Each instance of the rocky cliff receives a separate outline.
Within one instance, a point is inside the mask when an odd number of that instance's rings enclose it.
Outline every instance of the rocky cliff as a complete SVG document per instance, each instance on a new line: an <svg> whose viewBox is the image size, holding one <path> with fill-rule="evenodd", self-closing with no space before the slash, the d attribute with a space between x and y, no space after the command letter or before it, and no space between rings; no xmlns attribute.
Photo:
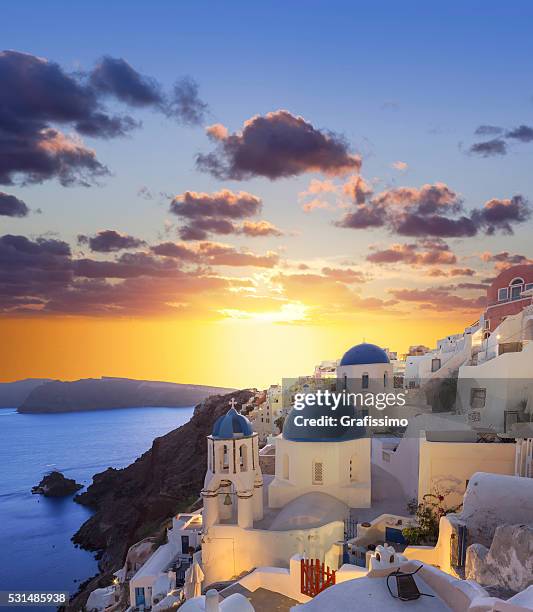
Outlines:
<svg viewBox="0 0 533 612"><path fill-rule="evenodd" d="M151 449L125 469L117 470L111 468L94 476L93 482L86 491L75 497L76 501L95 510L95 514L75 534L73 541L84 548L101 553L100 568L105 574L118 569L122 566L127 550L132 544L157 531L163 521L179 511L187 509L198 497L205 477L207 451L206 436L210 434L215 420L229 409L231 399L235 398L238 407L248 401L252 395L252 390L244 390L221 396L209 397L196 407L192 419L181 427L155 440Z"/></svg>
<svg viewBox="0 0 533 612"><path fill-rule="evenodd" d="M209 396L228 392L232 389L201 385L183 384L104 377L99 379L84 379L72 382L54 381L48 382L33 389L19 407L17 411L25 413L53 413L134 407L160 406L173 407L192 406Z"/></svg>

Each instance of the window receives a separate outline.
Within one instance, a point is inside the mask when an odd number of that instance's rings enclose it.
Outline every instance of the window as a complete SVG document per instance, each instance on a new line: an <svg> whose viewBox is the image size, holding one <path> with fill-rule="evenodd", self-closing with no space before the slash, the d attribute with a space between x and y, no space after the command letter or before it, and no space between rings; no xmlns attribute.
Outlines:
<svg viewBox="0 0 533 612"><path fill-rule="evenodd" d="M484 324L484 328L486 329L490 329L490 319L485 319Z"/></svg>
<svg viewBox="0 0 533 612"><path fill-rule="evenodd" d="M522 291L523 286L521 285L518 285L511 287L511 300L514 300L519 299Z"/></svg>
<svg viewBox="0 0 533 612"><path fill-rule="evenodd" d="M533 283L529 283L525 285L524 290L524 291L528 291L532 289L533 289Z"/></svg>
<svg viewBox="0 0 533 612"><path fill-rule="evenodd" d="M506 287L504 288L502 288L498 289L498 301L503 301L507 300L508 296L508 288Z"/></svg>
<svg viewBox="0 0 533 612"><path fill-rule="evenodd" d="M227 445L224 445L223 447L221 459L221 471L224 472L228 472L229 470L229 449Z"/></svg>
<svg viewBox="0 0 533 612"><path fill-rule="evenodd" d="M369 375L367 374L363 374L362 377L362 388L364 389L368 389L369 385Z"/></svg>
<svg viewBox="0 0 533 612"><path fill-rule="evenodd" d="M242 444L239 448L239 460L240 472L248 470L247 465L247 450L246 445Z"/></svg>
<svg viewBox="0 0 533 612"><path fill-rule="evenodd" d="M182 535L181 538L181 553L184 554L189 554L189 545L190 547L189 540L189 536L187 535Z"/></svg>
<svg viewBox="0 0 533 612"><path fill-rule="evenodd" d="M472 388L471 391L471 395L470 404L471 408L476 409L484 408L486 400L486 388Z"/></svg>
<svg viewBox="0 0 533 612"><path fill-rule="evenodd" d="M441 359L439 358L433 358L431 364L431 371L434 372L435 372L441 368Z"/></svg>
<svg viewBox="0 0 533 612"><path fill-rule="evenodd" d="M313 464L313 484L322 484L323 482L323 463L318 461L314 461Z"/></svg>
<svg viewBox="0 0 533 612"><path fill-rule="evenodd" d="M387 372L385 372L383 378L383 382L385 389L387 386L388 381Z"/></svg>

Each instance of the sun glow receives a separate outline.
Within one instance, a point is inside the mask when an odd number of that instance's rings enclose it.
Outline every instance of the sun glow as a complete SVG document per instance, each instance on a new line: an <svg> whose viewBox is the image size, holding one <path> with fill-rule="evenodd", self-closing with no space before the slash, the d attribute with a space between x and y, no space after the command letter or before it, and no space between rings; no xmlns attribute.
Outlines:
<svg viewBox="0 0 533 612"><path fill-rule="evenodd" d="M233 319L249 320L261 322L284 323L300 322L307 321L310 307L300 303L290 303L282 305L280 309L276 311L254 312L245 311L237 309L225 309L219 310L219 313L228 318Z"/></svg>

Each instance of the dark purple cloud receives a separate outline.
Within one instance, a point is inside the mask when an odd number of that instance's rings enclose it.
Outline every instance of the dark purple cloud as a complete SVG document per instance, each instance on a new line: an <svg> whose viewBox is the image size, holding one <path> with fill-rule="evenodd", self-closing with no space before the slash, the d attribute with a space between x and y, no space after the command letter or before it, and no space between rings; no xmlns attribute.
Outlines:
<svg viewBox="0 0 533 612"><path fill-rule="evenodd" d="M360 158L350 153L347 143L341 136L315 128L311 123L283 109L263 116L256 116L244 122L243 130L229 135L222 125L215 131L211 130L207 132L218 144L214 152L197 155L197 168L219 178L241 180L257 176L267 177L273 180L285 177L295 176L307 172L321 172L333 175L339 175L360 169L361 163Z"/></svg>
<svg viewBox="0 0 533 612"><path fill-rule="evenodd" d="M128 105L141 107L162 105L164 100L160 85L153 78L142 75L123 59L106 56L100 59L90 75L90 81L94 89L104 94L111 95Z"/></svg>
<svg viewBox="0 0 533 612"><path fill-rule="evenodd" d="M523 223L529 219L531 212L530 204L520 194L509 200L491 200L481 208L466 213L462 198L442 182L431 185L424 185L419 189L408 187L395 188L378 194L362 204L354 203L354 208L346 213L335 225L346 228L361 229L384 227L394 234L422 238L427 237L450 238L473 237L481 231L490 234L500 231L512 234L514 225Z"/></svg>
<svg viewBox="0 0 533 612"><path fill-rule="evenodd" d="M29 209L25 202L14 196L0 191L0 216L19 217L26 217L29 213Z"/></svg>
<svg viewBox="0 0 533 612"><path fill-rule="evenodd" d="M533 128L529 126L525 125L520 125L520 126L511 130L506 133L506 137L513 139L518 140L525 143L533 141Z"/></svg>
<svg viewBox="0 0 533 612"><path fill-rule="evenodd" d="M181 311L203 294L212 297L212 291L220 291L218 304L227 297L229 287L249 285L249 281L218 276L210 271L210 266L246 266L272 268L279 262L279 256L272 252L257 254L218 243L199 243L193 248L187 245L164 243L153 247L150 252L141 251L123 254L111 260L99 260L87 258L74 259L69 245L61 240L42 238L31 240L23 236L5 235L0 237L0 314L52 314L57 313L119 316L125 314L162 314Z"/></svg>
<svg viewBox="0 0 533 612"><path fill-rule="evenodd" d="M73 261L73 269L76 276L91 278L133 278L142 276L155 277L170 277L175 276L179 269L174 261L167 259L160 259L143 252L136 253L126 253L121 255L117 260L111 261L105 261L86 259L81 259Z"/></svg>
<svg viewBox="0 0 533 612"><path fill-rule="evenodd" d="M91 250L97 252L114 252L127 249L137 248L145 244L145 241L130 235L120 233L114 230L101 230L94 236L78 235L78 243L88 245Z"/></svg>
<svg viewBox="0 0 533 612"><path fill-rule="evenodd" d="M89 185L99 177L109 173L105 165L98 160L94 151L83 144L77 136L87 136L95 138L114 138L123 136L141 124L127 114L110 113L105 104L109 96L130 107L148 107L187 124L194 124L207 109L198 97L197 86L190 78L178 82L171 94L163 95L155 80L141 75L123 59L106 57L101 60L91 73L68 72L56 63L33 55L14 51L2 51L0 55L0 178L0 184L11 184L17 181L38 183L55 177L64 185L76 184ZM60 126L75 132L73 136L67 136L59 130Z"/></svg>
<svg viewBox="0 0 533 612"><path fill-rule="evenodd" d="M153 78L139 73L127 62L123 59L104 56L91 73L90 82L95 89L103 94L113 96L124 103L136 107L149 107L160 111L186 125L200 125L204 122L208 109L207 105L200 99L198 84L190 77L184 77L175 83L170 94L164 93L161 85Z"/></svg>
<svg viewBox="0 0 533 612"><path fill-rule="evenodd" d="M499 156L506 155L507 151L507 147L506 143L503 139L499 138L495 138L487 141L475 143L469 149L470 153L471 153L485 157Z"/></svg>
<svg viewBox="0 0 533 612"><path fill-rule="evenodd" d="M236 193L228 190L222 190L215 193L200 193L188 191L175 197L172 201L170 207L170 212L181 218L185 224L179 228L178 233L183 240L206 240L211 233L220 235L243 234L252 237L266 236L270 235L277 236L283 235L281 231L268 221L245 221L241 224L236 222L255 215L260 212L262 205L260 198L246 192L240 192Z"/></svg>
<svg viewBox="0 0 533 612"><path fill-rule="evenodd" d="M245 192L241 192L235 193L229 190L222 190L222 191L210 194L193 192L188 191L175 197L172 201L170 207L170 212L178 216L190 219L210 217L218 217L236 219L240 219L251 216L259 212L262 206L260 198L249 193Z"/></svg>
<svg viewBox="0 0 533 612"><path fill-rule="evenodd" d="M513 234L513 225L524 223L530 219L532 210L528 201L522 195L517 195L509 199L492 199L487 202L482 209L474 211L472 215L473 220L484 228L487 234L493 234L498 230L508 234Z"/></svg>

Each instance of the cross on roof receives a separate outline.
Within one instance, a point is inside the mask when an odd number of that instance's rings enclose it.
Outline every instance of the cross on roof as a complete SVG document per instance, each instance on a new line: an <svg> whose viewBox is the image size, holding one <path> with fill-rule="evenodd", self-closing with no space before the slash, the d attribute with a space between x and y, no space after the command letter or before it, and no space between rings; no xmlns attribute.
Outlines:
<svg viewBox="0 0 533 612"><path fill-rule="evenodd" d="M237 403L234 397L232 397L229 403L230 403L231 407L234 408L235 408L235 407Z"/></svg>

